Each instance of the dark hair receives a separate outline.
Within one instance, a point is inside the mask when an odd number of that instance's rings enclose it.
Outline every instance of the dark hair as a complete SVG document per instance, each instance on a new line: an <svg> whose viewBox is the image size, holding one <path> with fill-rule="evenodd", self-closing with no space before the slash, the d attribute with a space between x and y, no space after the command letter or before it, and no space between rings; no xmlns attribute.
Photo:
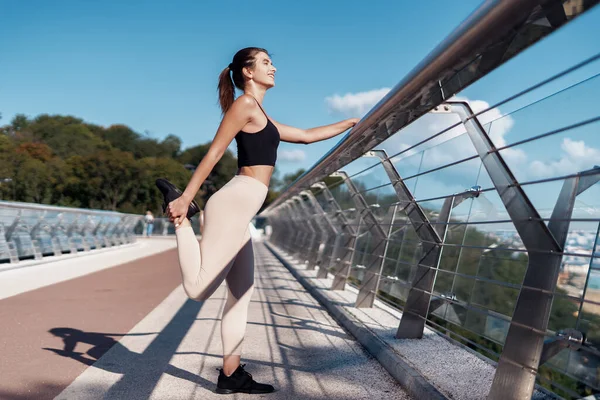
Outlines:
<svg viewBox="0 0 600 400"><path fill-rule="evenodd" d="M244 90L245 81L242 71L243 68L254 68L255 64L255 58L256 54L262 52L268 54L266 49L254 47L249 47L240 50L235 54L231 63L220 73L218 87L219 97L219 101L223 114L226 113L233 103L235 99L235 90L234 86L241 90Z"/></svg>

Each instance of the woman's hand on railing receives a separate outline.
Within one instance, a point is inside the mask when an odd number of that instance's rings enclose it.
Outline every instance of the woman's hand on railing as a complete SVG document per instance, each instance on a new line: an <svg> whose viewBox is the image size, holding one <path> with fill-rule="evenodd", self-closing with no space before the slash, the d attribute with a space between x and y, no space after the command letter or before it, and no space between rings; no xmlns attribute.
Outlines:
<svg viewBox="0 0 600 400"><path fill-rule="evenodd" d="M349 126L348 129L349 129L355 126L360 120L360 118L351 118L346 120Z"/></svg>

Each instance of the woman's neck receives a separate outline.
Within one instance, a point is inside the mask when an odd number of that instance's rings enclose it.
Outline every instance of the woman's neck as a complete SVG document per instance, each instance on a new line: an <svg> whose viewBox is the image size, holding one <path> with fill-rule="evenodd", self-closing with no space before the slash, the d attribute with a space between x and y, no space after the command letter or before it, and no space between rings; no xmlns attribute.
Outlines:
<svg viewBox="0 0 600 400"><path fill-rule="evenodd" d="M244 94L248 94L252 96L262 105L263 100L266 93L266 89L261 88L254 86L255 87L246 88L246 90L244 90Z"/></svg>

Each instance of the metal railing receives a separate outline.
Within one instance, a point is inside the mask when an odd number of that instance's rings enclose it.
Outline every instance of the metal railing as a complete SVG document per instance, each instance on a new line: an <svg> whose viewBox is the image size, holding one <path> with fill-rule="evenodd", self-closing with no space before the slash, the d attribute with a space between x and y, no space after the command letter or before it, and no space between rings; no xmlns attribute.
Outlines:
<svg viewBox="0 0 600 400"><path fill-rule="evenodd" d="M44 257L61 255L67 253L85 252L96 249L107 248L135 242L134 229L140 230L142 216L115 212L51 206L36 204L0 201L0 263L10 263L14 264L26 259L40 259Z"/></svg>
<svg viewBox="0 0 600 400"><path fill-rule="evenodd" d="M364 118L347 137L290 187L262 213L272 227L271 243L317 271L317 277L333 276L332 290L343 289L347 282L359 287L356 307L371 307L377 296L403 310L396 337L418 339L427 325L499 362L488 399L529 399L536 382L569 399L600 392L600 156L600 112L594 101L600 89L600 53L493 106L450 97L541 37L593 6L597 2L486 2Z"/></svg>

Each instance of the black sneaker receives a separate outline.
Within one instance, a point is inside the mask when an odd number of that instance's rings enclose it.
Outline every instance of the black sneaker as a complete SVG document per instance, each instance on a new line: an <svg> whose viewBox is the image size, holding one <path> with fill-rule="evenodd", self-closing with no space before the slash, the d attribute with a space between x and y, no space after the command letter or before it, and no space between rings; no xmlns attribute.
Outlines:
<svg viewBox="0 0 600 400"><path fill-rule="evenodd" d="M164 199L163 200L162 207L163 213L166 213L166 209L168 204L172 201L182 196L182 192L177 187L167 180L163 178L159 178L154 182L163 195ZM194 199L189 206L187 214L187 218L191 221L191 217L200 211L200 207Z"/></svg>
<svg viewBox="0 0 600 400"><path fill-rule="evenodd" d="M219 374L216 393L221 394L243 393L252 394L259 394L270 393L275 390L272 385L257 383L252 379L252 375L245 371L244 368L246 364L241 364L231 376L226 376L221 368L217 368L220 372Z"/></svg>

